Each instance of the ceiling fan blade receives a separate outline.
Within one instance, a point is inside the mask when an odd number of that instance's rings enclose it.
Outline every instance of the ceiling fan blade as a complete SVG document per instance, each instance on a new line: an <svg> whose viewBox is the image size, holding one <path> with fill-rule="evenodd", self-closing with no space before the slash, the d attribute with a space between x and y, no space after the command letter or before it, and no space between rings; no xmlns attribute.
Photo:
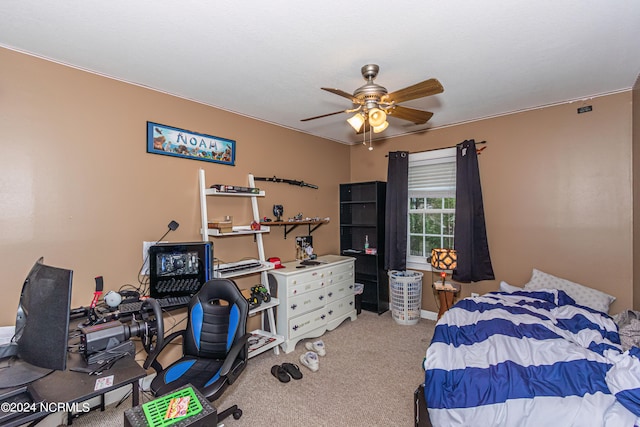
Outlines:
<svg viewBox="0 0 640 427"><path fill-rule="evenodd" d="M356 104L360 104L360 101L351 94L348 93L342 90L333 88L326 88L322 87L321 89L335 94L346 98L352 101L352 103Z"/></svg>
<svg viewBox="0 0 640 427"><path fill-rule="evenodd" d="M300 120L303 121L303 122L326 117L330 116L347 112L348 111L342 110L340 111L334 112L317 116L303 119Z"/></svg>
<svg viewBox="0 0 640 427"><path fill-rule="evenodd" d="M386 112L393 117L401 119L410 121L416 124L423 124L427 122L433 115L433 113L426 111L419 110L401 106L397 105L393 108Z"/></svg>
<svg viewBox="0 0 640 427"><path fill-rule="evenodd" d="M433 78L428 80L427 80L385 95L381 97L381 102L394 102L398 103L441 93L445 90L437 79Z"/></svg>

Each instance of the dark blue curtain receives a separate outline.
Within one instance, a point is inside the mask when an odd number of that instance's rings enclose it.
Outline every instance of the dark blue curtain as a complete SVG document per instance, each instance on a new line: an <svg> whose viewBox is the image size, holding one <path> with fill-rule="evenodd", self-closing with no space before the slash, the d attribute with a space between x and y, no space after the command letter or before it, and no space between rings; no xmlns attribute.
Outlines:
<svg viewBox="0 0 640 427"><path fill-rule="evenodd" d="M453 280L464 283L495 279L489 252L488 241L486 231L484 209L475 140L466 140L456 146L457 150L456 165L456 202L454 240L454 247L457 253L457 266L452 275Z"/></svg>
<svg viewBox="0 0 640 427"><path fill-rule="evenodd" d="M406 270L407 241L408 189L408 175L409 153L405 151L400 151L396 152L390 152L388 156L388 168L385 213L385 243L384 266L385 270Z"/></svg>

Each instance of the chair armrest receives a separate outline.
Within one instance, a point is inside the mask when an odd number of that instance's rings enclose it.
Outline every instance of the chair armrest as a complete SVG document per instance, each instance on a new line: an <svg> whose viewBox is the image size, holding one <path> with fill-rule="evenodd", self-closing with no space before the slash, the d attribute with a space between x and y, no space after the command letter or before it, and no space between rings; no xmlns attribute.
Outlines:
<svg viewBox="0 0 640 427"><path fill-rule="evenodd" d="M164 369L156 360L157 357L166 346L172 341L179 337L183 336L186 331L185 330L181 330L172 333L164 338L162 346L158 347L152 352L147 356L143 365L143 369L147 369L151 366L159 373Z"/></svg>
<svg viewBox="0 0 640 427"><path fill-rule="evenodd" d="M230 370L234 362L242 350L247 350L248 340L252 334L246 334L238 340L231 348L228 353L226 358L220 370L220 376L228 376Z"/></svg>
<svg viewBox="0 0 640 427"><path fill-rule="evenodd" d="M237 375L229 375L238 357L242 355L243 361L237 366L243 366L238 373L243 370L248 358L248 340L252 334L246 334L236 341L229 351L219 371L218 376L220 378L225 378L225 381L229 384L233 383ZM208 400L212 401L218 398L222 389L218 380L212 384L206 387L203 387L200 391Z"/></svg>

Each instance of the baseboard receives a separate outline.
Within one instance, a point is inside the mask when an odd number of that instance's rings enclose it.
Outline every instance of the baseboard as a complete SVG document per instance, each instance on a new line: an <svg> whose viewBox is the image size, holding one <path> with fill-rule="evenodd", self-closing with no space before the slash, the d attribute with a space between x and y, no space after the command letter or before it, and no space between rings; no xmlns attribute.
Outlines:
<svg viewBox="0 0 640 427"><path fill-rule="evenodd" d="M420 315L421 318L436 321L437 319L437 313L435 312L425 310L421 310Z"/></svg>

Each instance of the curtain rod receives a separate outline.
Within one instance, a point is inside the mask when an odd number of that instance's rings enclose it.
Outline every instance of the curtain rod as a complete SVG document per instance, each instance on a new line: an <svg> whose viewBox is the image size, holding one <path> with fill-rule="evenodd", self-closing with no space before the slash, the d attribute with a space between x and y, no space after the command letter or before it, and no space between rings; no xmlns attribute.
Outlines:
<svg viewBox="0 0 640 427"><path fill-rule="evenodd" d="M445 147L430 149L419 151L413 152L409 152L409 154L415 154L433 151L439 150L452 148L456 148L458 146L456 145L453 146ZM487 144L487 141L481 141L475 143L476 145L481 144ZM481 148L476 150L478 154L481 154L479 153L487 147L483 147ZM388 154L384 156L388 158Z"/></svg>

